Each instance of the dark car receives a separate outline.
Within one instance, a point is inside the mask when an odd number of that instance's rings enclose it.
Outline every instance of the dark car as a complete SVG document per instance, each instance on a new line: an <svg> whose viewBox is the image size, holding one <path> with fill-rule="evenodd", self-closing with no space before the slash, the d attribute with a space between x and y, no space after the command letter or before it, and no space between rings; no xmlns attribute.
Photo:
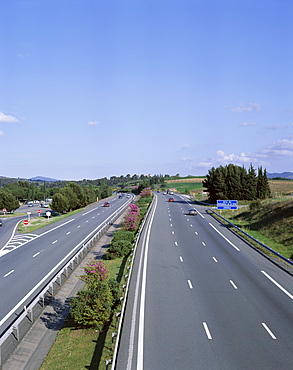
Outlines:
<svg viewBox="0 0 293 370"><path fill-rule="evenodd" d="M109 207L110 205L110 203L109 202L105 202L104 205L104 207Z"/></svg>
<svg viewBox="0 0 293 370"><path fill-rule="evenodd" d="M0 227L2 227L2 220L0 218Z"/></svg>
<svg viewBox="0 0 293 370"><path fill-rule="evenodd" d="M191 215L197 215L197 213L196 209L193 208L189 210L188 214Z"/></svg>
<svg viewBox="0 0 293 370"><path fill-rule="evenodd" d="M169 201L170 202L174 202L174 198L169 198L168 202Z"/></svg>

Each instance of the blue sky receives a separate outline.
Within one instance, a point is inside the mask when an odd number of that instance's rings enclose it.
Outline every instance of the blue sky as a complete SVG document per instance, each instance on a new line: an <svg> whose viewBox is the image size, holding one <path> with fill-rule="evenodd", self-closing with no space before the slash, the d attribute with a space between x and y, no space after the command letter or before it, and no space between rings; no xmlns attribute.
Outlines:
<svg viewBox="0 0 293 370"><path fill-rule="evenodd" d="M0 147L1 153L0 176L31 178L38 175L66 180L90 179L131 174L205 175L210 168L228 164L262 166L269 172L293 171L293 1L286 0L79 0L1 0L0 7Z"/></svg>

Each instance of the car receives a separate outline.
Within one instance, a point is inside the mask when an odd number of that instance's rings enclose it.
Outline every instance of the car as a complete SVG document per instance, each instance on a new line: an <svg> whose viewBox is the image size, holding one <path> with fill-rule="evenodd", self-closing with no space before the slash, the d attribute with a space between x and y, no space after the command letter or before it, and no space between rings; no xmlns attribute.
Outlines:
<svg viewBox="0 0 293 370"><path fill-rule="evenodd" d="M0 220L0 227L2 227L2 223L3 225L1 218Z"/></svg>
<svg viewBox="0 0 293 370"><path fill-rule="evenodd" d="M105 202L104 205L104 207L109 207L110 205L110 203L109 202Z"/></svg>
<svg viewBox="0 0 293 370"><path fill-rule="evenodd" d="M174 202L174 198L169 198L168 202L169 201L170 202Z"/></svg>
<svg viewBox="0 0 293 370"><path fill-rule="evenodd" d="M196 209L193 208L189 210L188 213L190 215L197 215L197 213Z"/></svg>
<svg viewBox="0 0 293 370"><path fill-rule="evenodd" d="M32 203L28 203L27 206L29 207L33 207L35 205Z"/></svg>
<svg viewBox="0 0 293 370"><path fill-rule="evenodd" d="M43 208L49 208L49 205L44 203L42 205Z"/></svg>
<svg viewBox="0 0 293 370"><path fill-rule="evenodd" d="M164 192L163 195L167 195L167 192Z"/></svg>

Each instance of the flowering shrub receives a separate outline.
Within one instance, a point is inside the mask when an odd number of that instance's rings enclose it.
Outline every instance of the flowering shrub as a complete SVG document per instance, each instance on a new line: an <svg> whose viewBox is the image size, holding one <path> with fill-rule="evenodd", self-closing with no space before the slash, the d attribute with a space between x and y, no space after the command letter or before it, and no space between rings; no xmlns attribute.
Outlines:
<svg viewBox="0 0 293 370"><path fill-rule="evenodd" d="M141 191L140 196L143 197L150 197L151 195L151 189L149 188L145 188Z"/></svg>
<svg viewBox="0 0 293 370"><path fill-rule="evenodd" d="M106 323L110 318L114 301L113 294L110 287L108 279L108 274L105 266L102 261L95 261L93 260L84 268L85 274L80 277L80 279L87 283L84 290L78 292L76 298L72 298L70 304L71 308L70 312L74 320L79 324L86 327L93 327L96 329L101 330Z"/></svg>
<svg viewBox="0 0 293 370"><path fill-rule="evenodd" d="M132 231L136 231L138 227L140 220L140 211L138 206L134 204L130 204L129 207L128 215L125 217L124 224L124 229L127 230Z"/></svg>

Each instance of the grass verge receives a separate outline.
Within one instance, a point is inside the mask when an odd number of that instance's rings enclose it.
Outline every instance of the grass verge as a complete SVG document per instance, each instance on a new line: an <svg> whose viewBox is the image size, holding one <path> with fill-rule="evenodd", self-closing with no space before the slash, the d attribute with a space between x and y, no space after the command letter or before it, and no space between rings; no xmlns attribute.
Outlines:
<svg viewBox="0 0 293 370"><path fill-rule="evenodd" d="M41 366L40 370L71 370L88 369L93 370L102 369L106 369L106 360L112 358L115 344L112 340L112 333L117 333L119 323L114 312L111 322L106 326L102 332L98 332L92 329L83 329L77 328L75 323L71 319L70 314L65 322L63 327L59 332L55 343L52 347L48 355ZM121 286L126 283L124 275L127 258L117 258L112 260L104 260L108 272L110 277L117 279ZM117 312L121 311L121 307L117 307ZM124 294L121 287L121 295Z"/></svg>

